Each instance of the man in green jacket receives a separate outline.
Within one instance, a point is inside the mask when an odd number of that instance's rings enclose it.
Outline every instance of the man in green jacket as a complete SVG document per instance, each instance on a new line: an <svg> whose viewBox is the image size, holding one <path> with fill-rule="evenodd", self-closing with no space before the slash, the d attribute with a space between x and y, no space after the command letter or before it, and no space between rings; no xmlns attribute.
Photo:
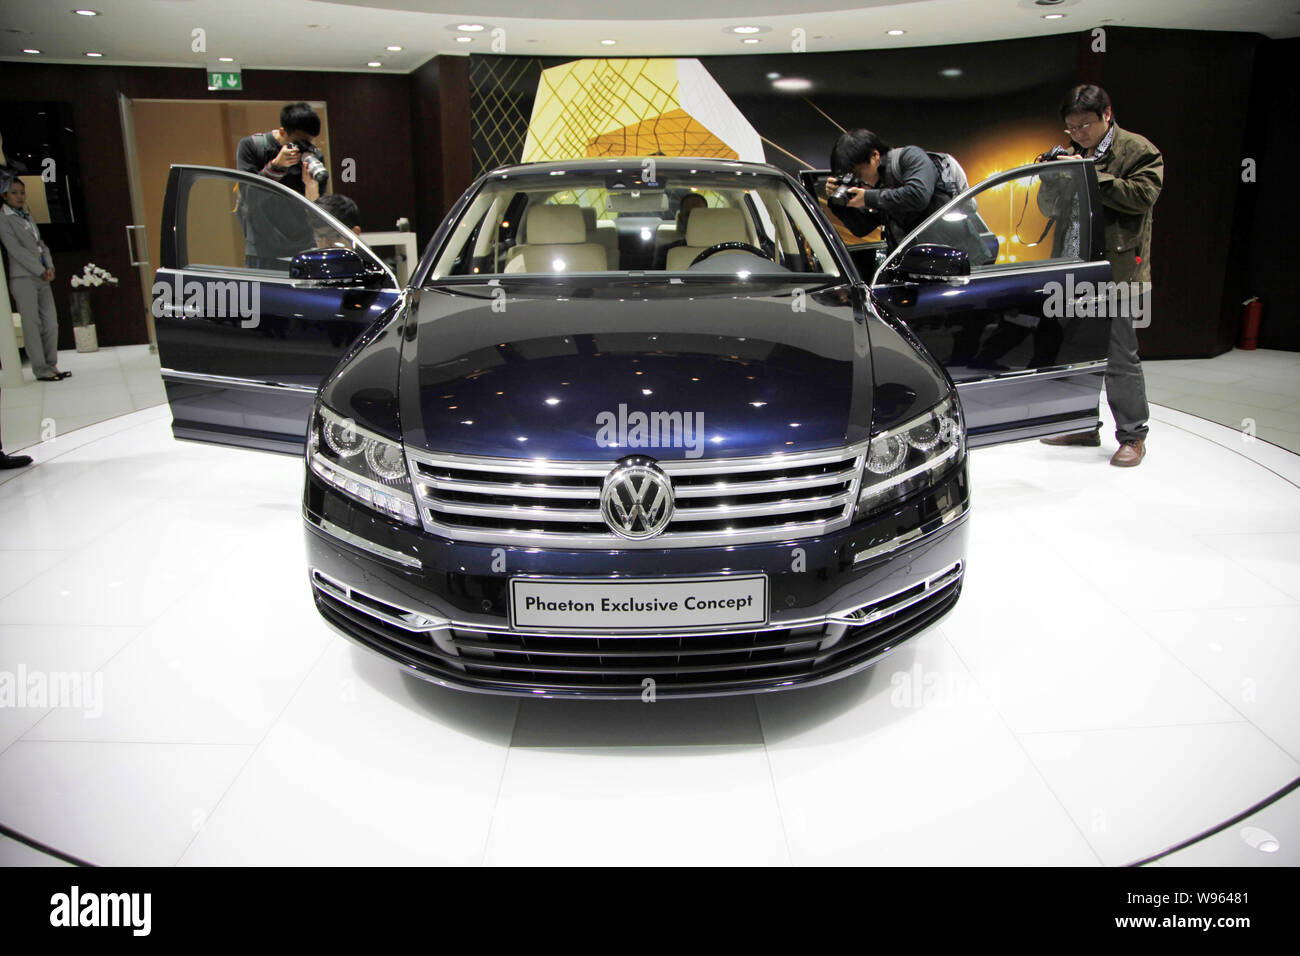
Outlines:
<svg viewBox="0 0 1300 956"><path fill-rule="evenodd" d="M1115 124L1110 98L1100 86L1084 84L1070 90L1060 110L1072 147L1060 156L1083 156L1095 159L1105 222L1105 253L1112 266L1112 282L1135 283L1141 292L1141 308L1132 309L1133 316L1112 316L1107 370L1105 377L1107 398L1116 423L1116 437L1121 445L1109 463L1122 467L1138 466L1145 454L1149 412L1133 317L1150 315L1150 251L1153 208L1163 184L1163 155L1150 141ZM1042 440L1047 445L1100 446L1099 429Z"/></svg>

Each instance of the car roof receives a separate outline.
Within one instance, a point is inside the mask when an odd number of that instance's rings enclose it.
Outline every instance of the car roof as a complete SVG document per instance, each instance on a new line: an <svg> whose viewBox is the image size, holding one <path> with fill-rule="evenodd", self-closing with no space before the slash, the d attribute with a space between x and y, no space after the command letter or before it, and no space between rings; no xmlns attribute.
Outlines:
<svg viewBox="0 0 1300 956"><path fill-rule="evenodd" d="M652 156L632 156L607 158L586 158L518 164L500 167L488 173L489 177L516 177L547 176L553 173L600 174L623 172L639 172L644 162L653 161L657 170L678 172L727 173L737 172L785 177L784 171L769 164L706 157Z"/></svg>

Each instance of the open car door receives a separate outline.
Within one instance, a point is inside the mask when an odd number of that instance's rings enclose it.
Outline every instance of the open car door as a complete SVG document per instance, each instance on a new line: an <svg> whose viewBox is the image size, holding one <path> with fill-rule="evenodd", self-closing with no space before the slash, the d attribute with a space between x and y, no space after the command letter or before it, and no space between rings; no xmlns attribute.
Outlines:
<svg viewBox="0 0 1300 956"><path fill-rule="evenodd" d="M1131 321L1140 301L1126 289L1111 288L1111 267L1105 256L1100 196L1093 162L1079 158L1025 166L998 173L951 200L880 261L869 282L875 309L904 323L947 369L961 393L971 446L1092 429L1098 425L1098 401L1106 367L1111 321Z"/></svg>
<svg viewBox="0 0 1300 956"><path fill-rule="evenodd" d="M174 437L292 453L302 452L310 412L318 386L361 333L398 300L399 288L391 271L347 227L296 192L263 177L225 168L172 165L162 215L160 266L155 275L152 303L163 378L172 412Z"/></svg>

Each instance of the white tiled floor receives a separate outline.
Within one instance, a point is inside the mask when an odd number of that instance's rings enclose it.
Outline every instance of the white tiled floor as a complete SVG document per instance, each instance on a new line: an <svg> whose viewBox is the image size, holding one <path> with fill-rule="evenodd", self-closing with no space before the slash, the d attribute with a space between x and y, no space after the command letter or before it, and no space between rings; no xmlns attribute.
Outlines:
<svg viewBox="0 0 1300 956"><path fill-rule="evenodd" d="M28 365L23 368L24 386L4 389L0 399L0 433L4 451L11 454L43 440L51 440L79 428L167 402L157 353L150 353L147 345L104 348L89 354L66 350L59 353L59 368L73 373L72 378L50 383L36 381Z"/></svg>
<svg viewBox="0 0 1300 956"><path fill-rule="evenodd" d="M870 672L823 687L764 697L652 704L527 701L454 693L422 683L332 634L312 610L302 562L299 459L174 442L163 406L115 418L34 446L35 467L0 475L0 669L97 674L102 708L0 708L0 824L78 857L106 864L618 862L1123 864L1169 848L1252 806L1300 773L1300 456L1177 411L1155 408L1147 462L1132 471L1107 467L1108 449L1048 449L1034 442L973 452L974 508L967 583L955 612ZM1167 864L1294 860L1300 801L1291 799L1258 816L1284 847L1266 858L1239 837L1245 823L1168 858ZM0 865L31 859L23 845L0 839Z"/></svg>
<svg viewBox="0 0 1300 956"><path fill-rule="evenodd" d="M1211 359L1163 360L1144 361L1143 366L1150 402L1193 414L1238 430L1249 427L1247 421L1253 422L1257 437L1300 453L1300 352L1269 350L1242 351L1235 349Z"/></svg>

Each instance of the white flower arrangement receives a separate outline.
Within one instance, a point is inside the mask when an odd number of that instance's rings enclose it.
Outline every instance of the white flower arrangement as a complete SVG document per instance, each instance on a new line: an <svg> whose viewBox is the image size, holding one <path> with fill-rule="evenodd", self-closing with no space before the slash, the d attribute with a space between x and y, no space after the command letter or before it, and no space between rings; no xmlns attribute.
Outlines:
<svg viewBox="0 0 1300 956"><path fill-rule="evenodd" d="M79 276L74 275L71 280L71 287L76 288L84 288L98 287L106 283L112 285L118 284L118 279L107 270L92 263L87 263L83 269L83 273Z"/></svg>

